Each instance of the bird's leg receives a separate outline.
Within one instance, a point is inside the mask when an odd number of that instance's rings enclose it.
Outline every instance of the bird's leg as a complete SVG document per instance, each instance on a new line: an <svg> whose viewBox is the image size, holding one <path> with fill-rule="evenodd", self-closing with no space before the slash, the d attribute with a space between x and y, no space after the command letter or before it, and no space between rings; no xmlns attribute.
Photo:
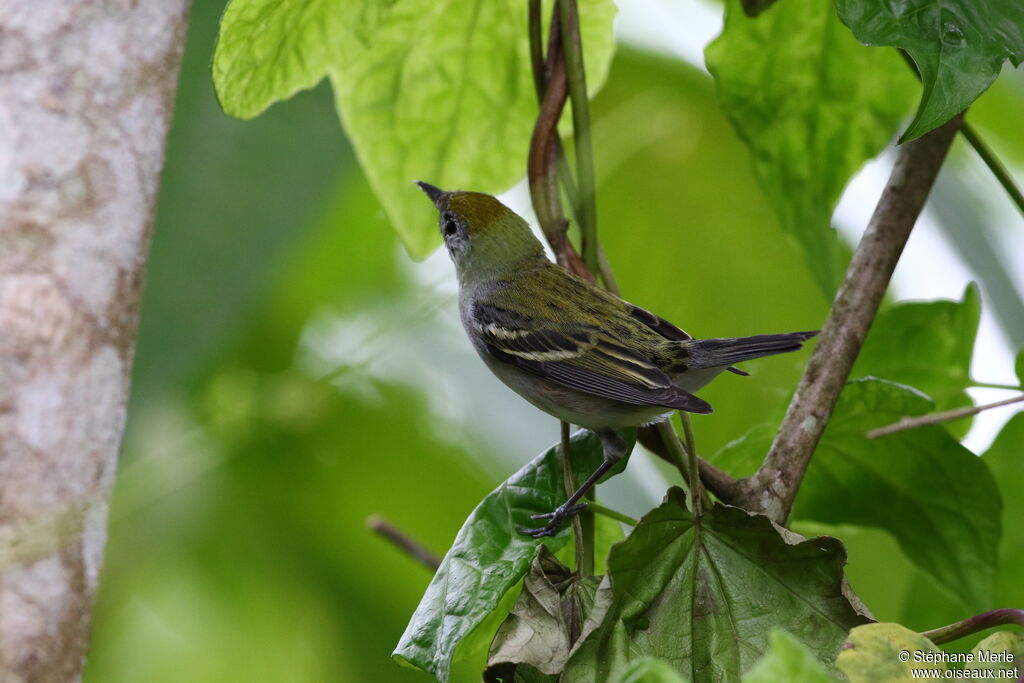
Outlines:
<svg viewBox="0 0 1024 683"><path fill-rule="evenodd" d="M604 474L626 454L627 444L617 433L610 429L595 431L602 443L603 449L603 461L598 467L576 491L561 505L551 512L531 515L531 519L549 519L548 524L542 527L534 528L517 527L518 532L537 538L552 536L559 531L565 521L586 508L587 502L578 502L601 478Z"/></svg>

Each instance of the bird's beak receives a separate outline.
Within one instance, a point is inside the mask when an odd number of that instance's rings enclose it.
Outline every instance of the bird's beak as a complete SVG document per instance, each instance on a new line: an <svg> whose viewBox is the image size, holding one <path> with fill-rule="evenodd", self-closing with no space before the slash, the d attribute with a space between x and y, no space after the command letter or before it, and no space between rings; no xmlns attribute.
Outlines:
<svg viewBox="0 0 1024 683"><path fill-rule="evenodd" d="M439 209L441 208L440 204L442 199L447 193L434 185L421 181L415 181L417 184Z"/></svg>

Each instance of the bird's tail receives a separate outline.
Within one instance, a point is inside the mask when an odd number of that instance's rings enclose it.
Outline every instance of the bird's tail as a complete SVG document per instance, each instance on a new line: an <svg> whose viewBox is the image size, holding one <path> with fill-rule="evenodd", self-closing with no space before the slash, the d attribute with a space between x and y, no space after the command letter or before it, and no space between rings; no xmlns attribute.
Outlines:
<svg viewBox="0 0 1024 683"><path fill-rule="evenodd" d="M688 355L686 363L691 369L717 368L731 366L732 364L776 354L795 351L801 348L803 342L817 335L819 331L807 331L781 334L769 334L738 338L696 339L681 342Z"/></svg>

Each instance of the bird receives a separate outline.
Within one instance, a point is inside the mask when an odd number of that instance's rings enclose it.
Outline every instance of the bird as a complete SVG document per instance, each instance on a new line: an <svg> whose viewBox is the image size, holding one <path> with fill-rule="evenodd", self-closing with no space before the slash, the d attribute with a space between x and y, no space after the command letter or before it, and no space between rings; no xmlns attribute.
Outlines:
<svg viewBox="0 0 1024 683"><path fill-rule="evenodd" d="M593 431L602 442L602 463L564 503L548 513L531 516L548 523L536 528L517 527L518 532L538 538L556 534L565 522L587 505L578 501L627 451L627 442L614 430L659 422L676 410L700 414L712 413L712 406L694 394L724 371L747 375L733 364L761 357L795 351L819 332L810 331L731 338L694 339L676 325L605 290L551 261L526 221L490 194L467 191L445 191L424 181L415 181L437 208L440 234L457 273L460 320L475 351L498 379L537 408L565 422Z"/></svg>

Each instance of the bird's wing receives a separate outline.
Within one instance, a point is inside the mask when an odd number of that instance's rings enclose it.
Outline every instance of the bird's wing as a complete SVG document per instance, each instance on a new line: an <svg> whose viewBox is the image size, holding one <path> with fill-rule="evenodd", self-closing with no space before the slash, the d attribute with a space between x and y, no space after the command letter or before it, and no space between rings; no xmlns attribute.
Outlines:
<svg viewBox="0 0 1024 683"><path fill-rule="evenodd" d="M513 365L533 374L574 389L602 397L637 405L653 405L704 413L712 412L709 404L676 386L668 375L647 359L609 338L596 329L583 326L572 326L562 322L546 321L542 327L523 319L514 313L487 303L478 302L473 305L470 323L474 325L487 352L493 359Z"/></svg>
<svg viewBox="0 0 1024 683"><path fill-rule="evenodd" d="M640 307L629 304L629 315L666 339L674 341L684 341L692 339L691 335L664 319ZM737 375L748 376L748 373L730 365L727 370Z"/></svg>
<svg viewBox="0 0 1024 683"><path fill-rule="evenodd" d="M629 303L629 315L666 339L674 341L683 341L692 339L691 335L664 319L646 310Z"/></svg>

